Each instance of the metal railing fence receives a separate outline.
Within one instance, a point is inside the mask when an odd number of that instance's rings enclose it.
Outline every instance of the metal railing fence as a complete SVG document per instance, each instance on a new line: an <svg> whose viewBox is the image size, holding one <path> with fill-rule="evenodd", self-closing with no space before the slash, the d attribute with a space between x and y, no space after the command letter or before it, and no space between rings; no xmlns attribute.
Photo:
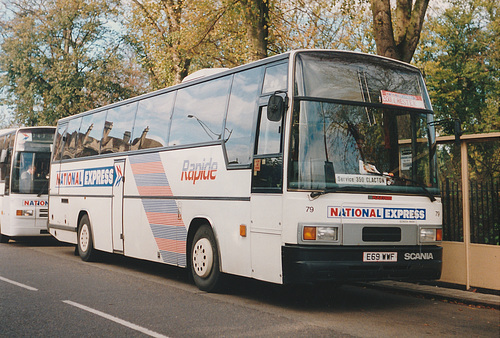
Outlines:
<svg viewBox="0 0 500 338"><path fill-rule="evenodd" d="M494 179L485 182L475 181L469 181L470 221L470 242L480 244L500 245L500 179ZM462 197L461 181L446 179L441 183L441 194L443 206L443 236L445 241L452 241L463 242L463 218Z"/></svg>

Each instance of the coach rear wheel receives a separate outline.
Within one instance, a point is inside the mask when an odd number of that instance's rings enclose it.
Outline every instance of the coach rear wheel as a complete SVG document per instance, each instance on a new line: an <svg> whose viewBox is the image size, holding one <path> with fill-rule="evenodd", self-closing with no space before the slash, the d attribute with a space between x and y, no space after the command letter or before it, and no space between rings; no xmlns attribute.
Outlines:
<svg viewBox="0 0 500 338"><path fill-rule="evenodd" d="M191 272L195 283L200 290L211 292L215 291L220 287L221 281L221 274L219 266L219 255L214 235L209 225L202 225L197 231L194 236L191 248Z"/></svg>
<svg viewBox="0 0 500 338"><path fill-rule="evenodd" d="M82 260L86 261L90 261L94 260L96 255L95 250L93 246L92 234L89 220L87 215L84 215L81 219L79 223L78 230L78 252Z"/></svg>

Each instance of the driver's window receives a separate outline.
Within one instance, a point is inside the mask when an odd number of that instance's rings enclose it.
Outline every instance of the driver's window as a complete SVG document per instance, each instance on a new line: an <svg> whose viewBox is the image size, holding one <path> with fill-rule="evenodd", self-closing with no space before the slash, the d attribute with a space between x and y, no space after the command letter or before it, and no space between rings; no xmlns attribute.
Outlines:
<svg viewBox="0 0 500 338"><path fill-rule="evenodd" d="M283 156L281 152L282 130L282 120L277 122L269 121L267 117L267 107L262 107L260 111L258 129L257 141L253 163L252 188L252 192L261 192L278 193L282 192L283 174Z"/></svg>
<svg viewBox="0 0 500 338"><path fill-rule="evenodd" d="M267 107L262 107L261 110L259 120L259 129L258 136L256 153L257 155L270 154L276 154L281 152L281 120L277 122L274 122L267 119Z"/></svg>

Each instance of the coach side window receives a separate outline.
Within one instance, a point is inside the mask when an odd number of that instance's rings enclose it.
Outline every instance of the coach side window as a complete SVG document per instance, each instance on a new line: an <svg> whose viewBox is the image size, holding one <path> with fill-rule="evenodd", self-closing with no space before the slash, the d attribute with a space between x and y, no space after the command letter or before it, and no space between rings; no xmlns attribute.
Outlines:
<svg viewBox="0 0 500 338"><path fill-rule="evenodd" d="M64 146L62 155L62 159L71 159L75 157L77 146L78 133L80 128L81 121L80 117L69 121L66 133L64 137L65 143L64 141Z"/></svg>
<svg viewBox="0 0 500 338"><path fill-rule="evenodd" d="M62 157L62 152L64 145L64 136L66 132L68 126L67 122L58 125L55 137L53 153L53 161L60 161Z"/></svg>
<svg viewBox="0 0 500 338"><path fill-rule="evenodd" d="M220 140L222 137L222 131L224 115L226 108L229 91L231 76L225 77L195 85L178 90L169 138L169 146L190 144Z"/></svg>
<svg viewBox="0 0 500 338"><path fill-rule="evenodd" d="M135 119L131 149L132 150L162 147L167 145L168 135L176 92L170 92L152 97L140 101Z"/></svg>
<svg viewBox="0 0 500 338"><path fill-rule="evenodd" d="M266 68L263 86L262 94L270 93L274 93L275 91L282 90L286 90L287 86L288 63L284 63L272 66Z"/></svg>
<svg viewBox="0 0 500 338"><path fill-rule="evenodd" d="M82 157L95 155L99 154L100 150L100 143L103 133L105 119L106 115L106 111L102 111L97 113L87 115L82 117L82 123L80 129L79 138L78 142L77 157Z"/></svg>
<svg viewBox="0 0 500 338"><path fill-rule="evenodd" d="M8 146L4 146L5 136L1 136L0 139L0 181L4 181L6 174L7 170L7 166L5 162L7 156L7 152Z"/></svg>
<svg viewBox="0 0 500 338"><path fill-rule="evenodd" d="M255 125L258 102L262 80L263 68L254 68L234 75L233 83L230 96L224 134L225 146L229 165L247 165L251 163L253 148L253 130L255 130Z"/></svg>
<svg viewBox="0 0 500 338"><path fill-rule="evenodd" d="M115 153L130 150L130 146L133 123L137 109L137 102L128 104L109 109L106 118L104 132L101 143L101 153Z"/></svg>
<svg viewBox="0 0 500 338"><path fill-rule="evenodd" d="M259 125L258 129L256 153L258 155L277 154L282 152L281 148L282 130L282 121L269 121L267 117L267 107L262 107L260 116L259 117Z"/></svg>
<svg viewBox="0 0 500 338"><path fill-rule="evenodd" d="M10 189L10 174L9 170L11 165L12 157L12 152L14 144L15 136L14 132L10 134L6 135L5 141L4 144L4 148L7 148L7 151L4 160L7 169L6 170L4 179L5 181L5 188L4 193L5 195L9 195Z"/></svg>
<svg viewBox="0 0 500 338"><path fill-rule="evenodd" d="M282 152L283 130L283 117L278 121L269 119L267 115L267 107L261 105L258 120L255 153L253 165L252 186L252 192L262 192L275 193L282 192L283 184L283 156ZM287 89L287 64L284 63L266 68L263 86L263 95L268 94ZM260 97L263 99L268 99L268 95ZM267 103L269 101L263 100Z"/></svg>

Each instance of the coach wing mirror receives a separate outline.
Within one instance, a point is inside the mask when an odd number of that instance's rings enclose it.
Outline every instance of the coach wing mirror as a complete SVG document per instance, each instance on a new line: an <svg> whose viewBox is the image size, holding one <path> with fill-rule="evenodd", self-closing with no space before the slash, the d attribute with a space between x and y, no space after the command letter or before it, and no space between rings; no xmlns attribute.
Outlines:
<svg viewBox="0 0 500 338"><path fill-rule="evenodd" d="M273 94L269 99L267 109L267 118L269 121L276 122L280 121L284 112L285 104L284 99L280 96L276 94Z"/></svg>
<svg viewBox="0 0 500 338"><path fill-rule="evenodd" d="M440 125L444 125L445 129L446 129L447 133L451 133L453 129L453 131L455 138L455 144L460 145L460 138L463 133L461 129L461 123L460 119L456 118L446 118L448 119L436 120L428 123L428 125L433 126Z"/></svg>
<svg viewBox="0 0 500 338"><path fill-rule="evenodd" d="M7 155L7 151L9 150L5 149L3 149L1 150L0 159L0 163L6 163Z"/></svg>

